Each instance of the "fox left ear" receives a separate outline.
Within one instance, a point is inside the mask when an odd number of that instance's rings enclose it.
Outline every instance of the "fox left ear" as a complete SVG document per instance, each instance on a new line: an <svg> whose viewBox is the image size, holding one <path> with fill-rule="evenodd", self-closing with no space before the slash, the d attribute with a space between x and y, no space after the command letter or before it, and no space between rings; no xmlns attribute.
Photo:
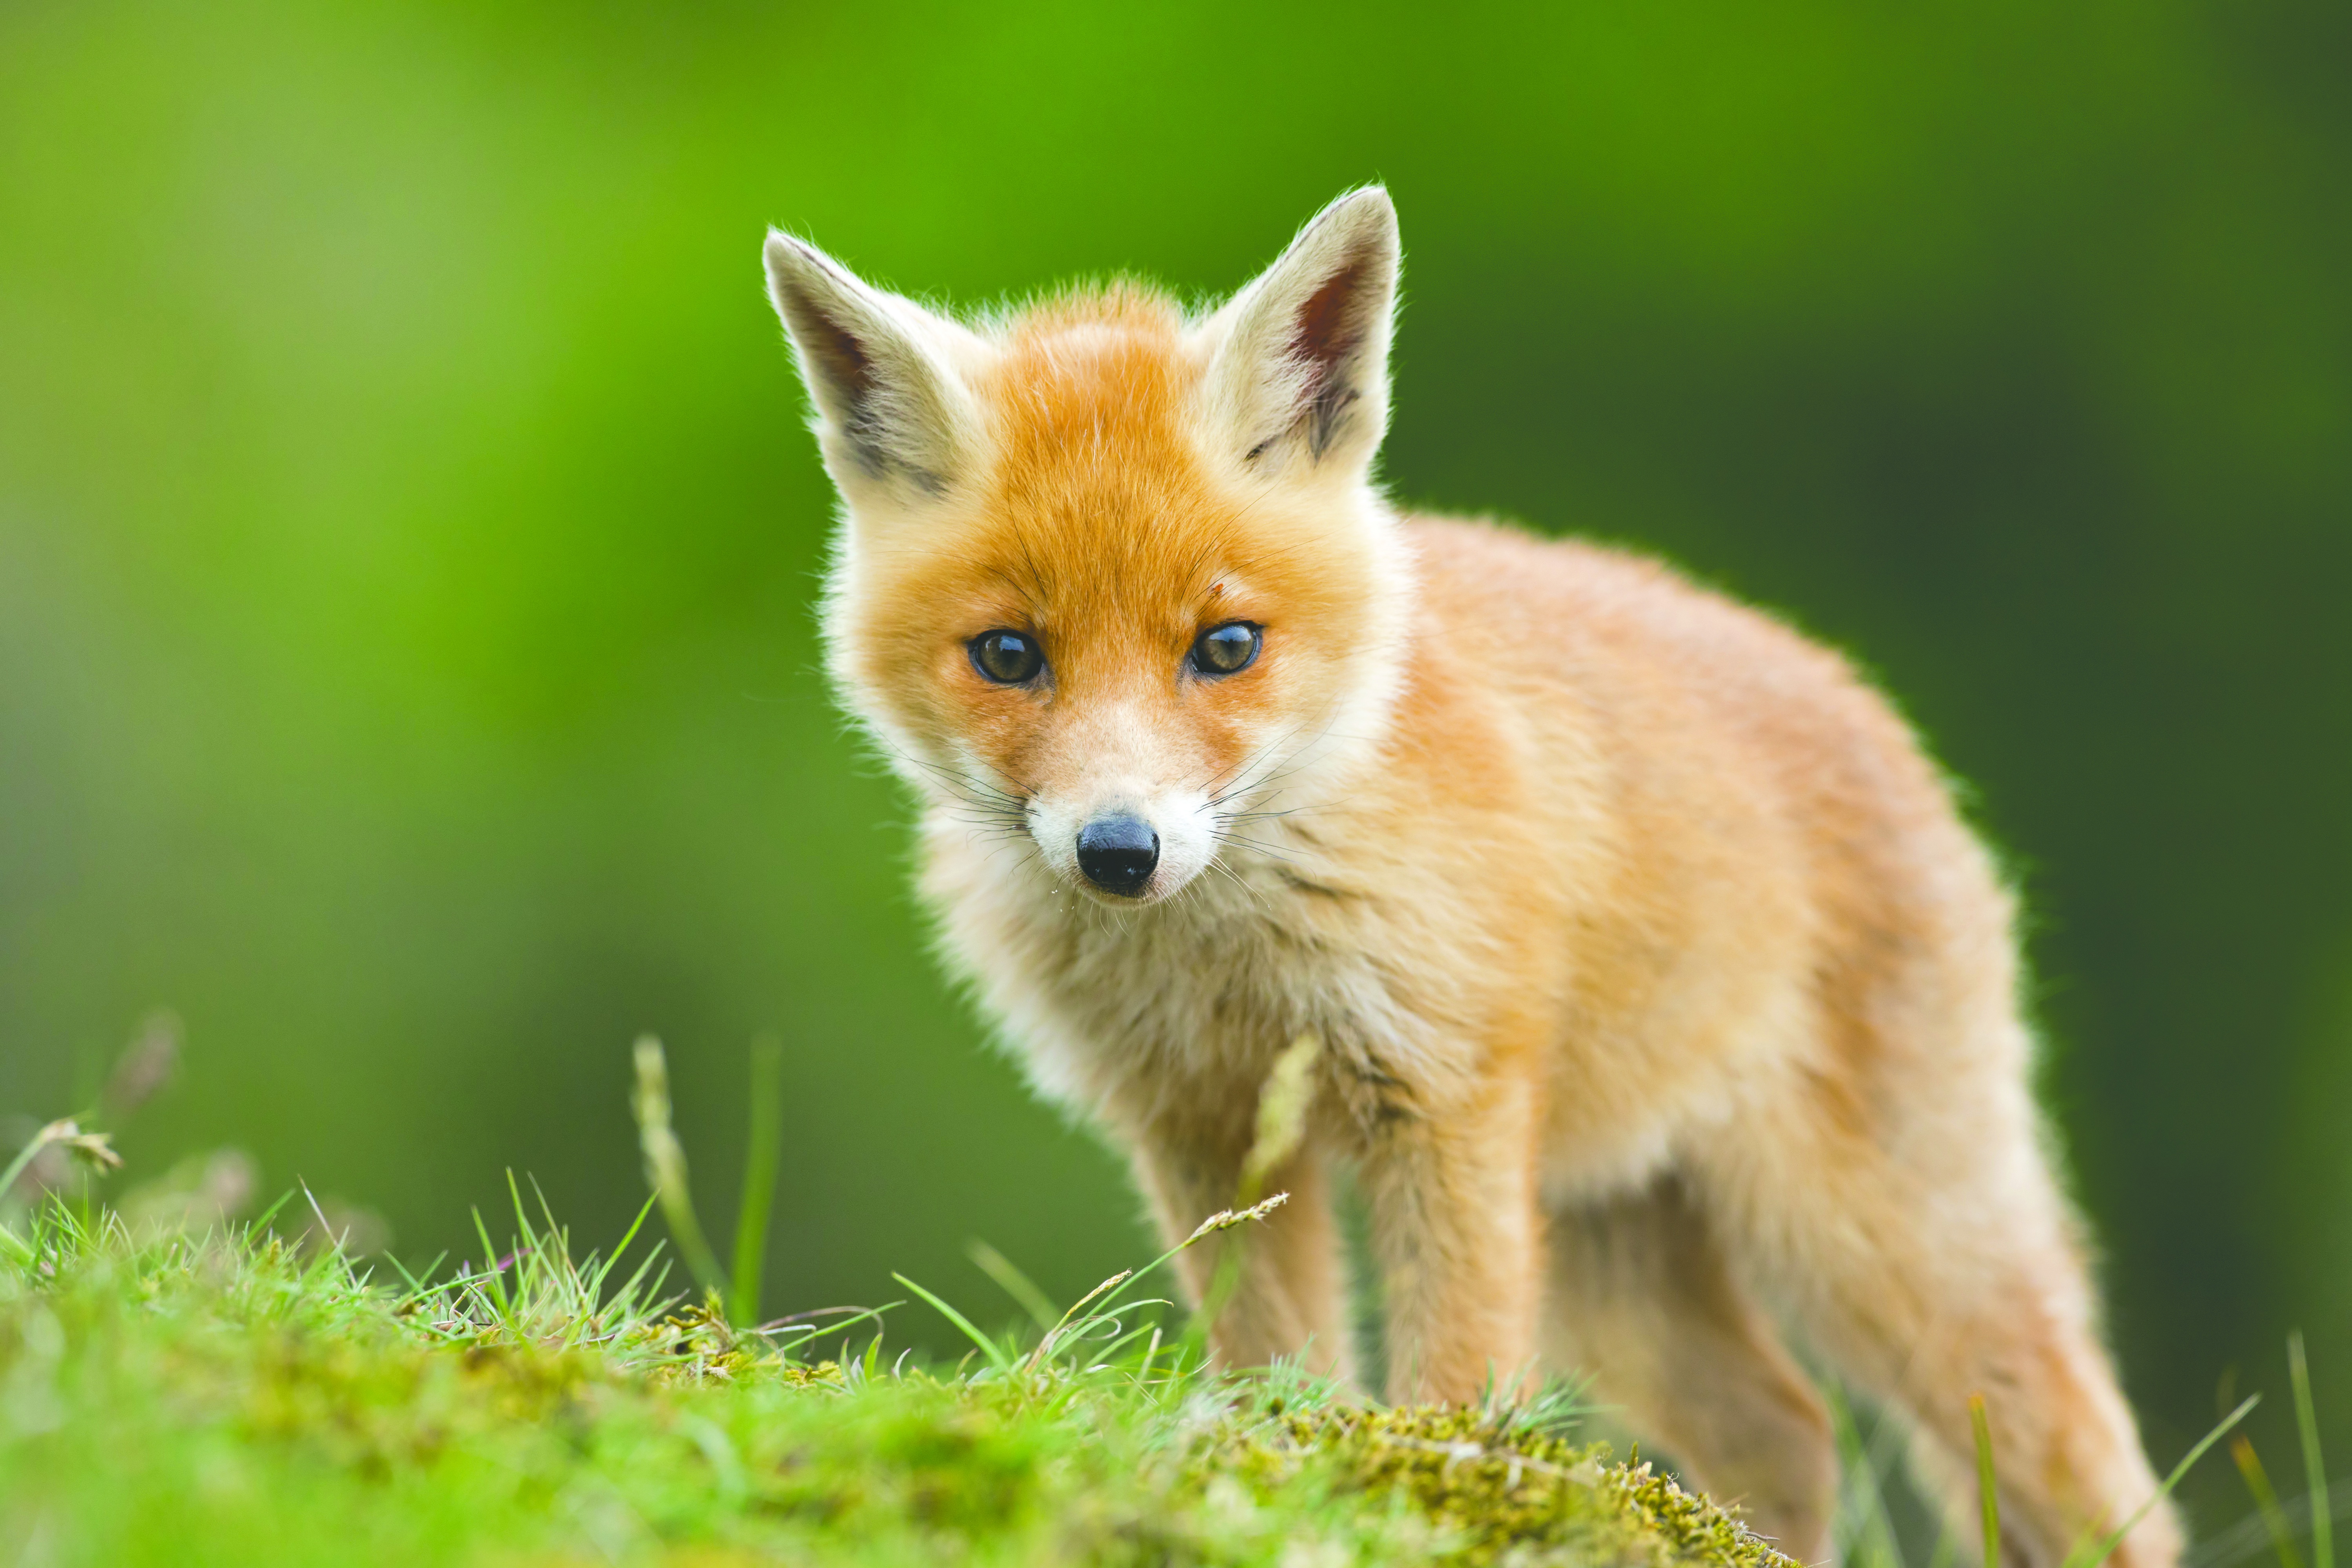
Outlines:
<svg viewBox="0 0 2352 1568"><path fill-rule="evenodd" d="M912 493L939 495L956 479L971 448L973 416L952 362L961 330L899 296L871 287L814 247L781 231L770 230L763 251L772 300L793 347L816 413L814 426L828 469L846 498L871 492L873 487L911 487Z"/></svg>
<svg viewBox="0 0 2352 1568"><path fill-rule="evenodd" d="M1385 189L1371 185L1339 197L1307 226L1274 264L1216 313L1206 326L1214 344L1208 381L1213 396L1244 461L1255 466L1299 456L1315 467L1361 472L1368 468L1385 432L1389 405L1387 361L1401 258L1396 212Z"/></svg>

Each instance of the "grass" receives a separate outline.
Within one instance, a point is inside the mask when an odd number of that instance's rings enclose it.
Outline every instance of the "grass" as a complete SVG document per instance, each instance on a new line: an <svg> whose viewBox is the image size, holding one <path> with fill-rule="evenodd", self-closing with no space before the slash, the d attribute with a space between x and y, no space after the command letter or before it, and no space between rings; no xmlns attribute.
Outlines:
<svg viewBox="0 0 2352 1568"><path fill-rule="evenodd" d="M497 1228L476 1215L482 1258L423 1279L355 1259L306 1194L247 1226L172 1224L138 1202L110 1209L59 1180L65 1160L110 1163L109 1136L80 1121L45 1127L15 1170L51 1166L48 1195L0 1226L0 1564L793 1563L1323 1564L1420 1563L1780 1568L1785 1562L1716 1505L1575 1434L1581 1405L1564 1384L1525 1402L1412 1409L1373 1407L1287 1367L1229 1375L1203 1367L1199 1331L1150 1293L1174 1250L1059 1310L1001 1256L981 1259L1032 1318L1023 1333L995 1335L912 1279L903 1310L936 1310L972 1342L960 1364L929 1365L890 1350L884 1311L758 1321L767 1197L774 1172L773 1052L754 1055L753 1152L728 1279L694 1218L685 1154L670 1128L660 1046L638 1046L635 1102L652 1198L692 1283L672 1290L656 1248L627 1270L635 1228L607 1253L582 1253L542 1205L512 1189ZM1280 1194L1207 1220L1192 1238L1246 1227L1283 1200Z"/></svg>
<svg viewBox="0 0 2352 1568"><path fill-rule="evenodd" d="M1150 1294L1175 1249L1059 1310L1004 1258L975 1255L1031 1320L1022 1331L991 1335L952 1303L903 1277L909 1301L875 1311L760 1321L758 1295L777 1136L774 1052L755 1050L751 1155L728 1279L694 1219L685 1154L669 1126L663 1053L649 1040L638 1046L636 1104L651 1197L635 1227L607 1253L581 1253L552 1215L512 1184L497 1229L476 1215L482 1259L421 1278L368 1268L305 1194L250 1225L189 1224L194 1210L95 1204L58 1178L69 1159L100 1175L115 1162L108 1133L82 1119L46 1126L9 1173L49 1168L48 1194L0 1225L0 1564L843 1563L1323 1564L1417 1563L1784 1568L1787 1562L1714 1504L1580 1436L1574 1386L1469 1407L1380 1408L1287 1367L1234 1375L1203 1366L1201 1328ZM1867 1446L1843 1401L1832 1402L1848 1475L1841 1539L1858 1568L1906 1568L1885 1501L1886 1429ZM925 1364L889 1349L886 1312L935 1310L972 1345L959 1364ZM2317 1431L2298 1342L2291 1352L2315 1528L2311 1568L2335 1568ZM2242 1437L2233 1447L2284 1568L2305 1568L2284 1509ZM672 1290L656 1247L618 1266L658 1208L692 1284ZM1191 1239L1247 1227L1284 1199L1246 1185L1236 1210L1211 1217ZM1260 1143L1277 1153L1297 1131L1281 1073L1269 1089ZM1999 1541L1995 1455L1979 1415L1986 1537ZM2124 1531L2079 1546L2067 1568L2097 1568ZM2170 1485L2246 1412L2242 1405L2174 1469ZM1285 1058L1292 1079L1312 1061L1311 1038ZM1929 1568L1955 1560L1947 1537Z"/></svg>
<svg viewBox="0 0 2352 1568"><path fill-rule="evenodd" d="M1647 1468L1621 1466L1565 1431L1570 1401L1468 1409L1373 1410L1284 1369L1251 1377L1213 1377L1131 1327L1144 1275L1119 1281L1031 1342L992 1338L961 1367L912 1367L890 1353L874 1322L804 1322L740 1332L710 1307L664 1297L650 1273L574 1255L562 1227L517 1203L502 1257L432 1281L385 1283L331 1246L304 1248L257 1226L211 1237L142 1236L117 1215L50 1202L0 1245L0 1562L36 1563L1344 1563L1415 1561L1701 1564L1772 1568L1772 1553L1723 1513Z"/></svg>

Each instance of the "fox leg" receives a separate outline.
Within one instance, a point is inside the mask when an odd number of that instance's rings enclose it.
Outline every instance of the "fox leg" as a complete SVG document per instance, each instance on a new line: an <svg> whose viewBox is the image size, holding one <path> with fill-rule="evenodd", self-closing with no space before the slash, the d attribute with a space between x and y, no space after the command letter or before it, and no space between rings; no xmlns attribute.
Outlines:
<svg viewBox="0 0 2352 1568"><path fill-rule="evenodd" d="M2042 1163L2022 1086L1953 1086L1937 1109L1968 1121L1964 1135L1937 1137L1897 1158L1883 1128L1875 1137L1832 1112L1798 1110L1768 1139L1719 1147L1715 1192L1740 1209L1787 1288L1809 1341L1843 1377L1908 1423L1920 1478L1941 1495L1948 1519L1965 1538L1978 1531L1970 1394L1984 1396L1998 1475L2004 1556L2019 1568L2054 1568L2086 1533L2113 1531L2156 1494L2134 1421L2095 1332L2092 1293L2069 1216ZM2157 1502L2121 1544L2117 1568L2171 1568L2180 1552L2180 1530L2168 1504Z"/></svg>
<svg viewBox="0 0 2352 1568"><path fill-rule="evenodd" d="M1298 1357L1310 1371L1345 1380L1352 1375L1344 1250L1334 1216L1323 1160L1311 1146L1268 1173L1264 1191L1288 1194L1288 1201L1263 1220L1205 1238L1180 1254L1175 1263L1186 1299L1196 1306L1205 1298L1230 1247L1242 1248L1233 1293L1212 1329L1212 1349L1221 1365L1262 1366L1279 1357ZM1159 1228L1171 1247L1189 1237L1202 1220L1234 1203L1246 1146L1240 1138L1198 1137L1177 1139L1163 1136L1136 1144L1138 1174Z"/></svg>
<svg viewBox="0 0 2352 1568"><path fill-rule="evenodd" d="M1538 1228L1533 1172L1533 1096L1517 1084L1484 1087L1473 1103L1427 1116L1409 1112L1390 1118L1366 1139L1359 1171L1370 1212L1373 1250L1381 1272L1388 1313L1389 1398L1395 1403L1472 1402L1490 1385L1507 1390L1531 1367L1538 1289Z"/></svg>
<svg viewBox="0 0 2352 1568"><path fill-rule="evenodd" d="M1737 1280L1701 1214L1671 1176L1642 1193L1549 1214L1544 1347L1547 1363L1591 1374L1600 1397L1623 1407L1634 1431L1664 1447L1711 1495L1740 1505L1751 1527L1802 1563L1827 1561L1839 1468L1823 1403L1768 1320Z"/></svg>

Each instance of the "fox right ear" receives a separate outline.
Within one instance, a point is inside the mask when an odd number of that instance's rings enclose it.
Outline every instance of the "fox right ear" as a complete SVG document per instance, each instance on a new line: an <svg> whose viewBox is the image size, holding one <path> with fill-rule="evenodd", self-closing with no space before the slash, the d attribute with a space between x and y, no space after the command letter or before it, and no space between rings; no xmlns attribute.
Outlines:
<svg viewBox="0 0 2352 1568"><path fill-rule="evenodd" d="M1217 312L1207 324L1215 342L1209 380L1237 450L1252 466L1305 459L1310 466L1357 477L1368 470L1386 430L1389 405L1387 360L1401 260L1395 210L1385 189L1375 184L1338 198L1305 227L1274 264Z"/></svg>
<svg viewBox="0 0 2352 1568"><path fill-rule="evenodd" d="M763 251L771 297L788 335L816 412L814 426L829 471L845 494L877 483L902 482L934 496L950 489L971 446L971 406L947 357L958 329L908 300L870 287L814 247L772 228Z"/></svg>

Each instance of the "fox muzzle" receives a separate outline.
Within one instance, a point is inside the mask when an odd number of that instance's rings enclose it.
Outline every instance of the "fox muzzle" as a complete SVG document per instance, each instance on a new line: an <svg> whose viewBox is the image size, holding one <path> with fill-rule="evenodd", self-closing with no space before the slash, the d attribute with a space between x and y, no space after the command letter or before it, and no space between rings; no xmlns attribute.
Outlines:
<svg viewBox="0 0 2352 1568"><path fill-rule="evenodd" d="M1122 897L1133 897L1142 891L1159 863L1160 846L1160 835L1146 822L1129 815L1106 815L1087 822L1078 834L1076 847L1079 869L1089 882L1103 891Z"/></svg>

